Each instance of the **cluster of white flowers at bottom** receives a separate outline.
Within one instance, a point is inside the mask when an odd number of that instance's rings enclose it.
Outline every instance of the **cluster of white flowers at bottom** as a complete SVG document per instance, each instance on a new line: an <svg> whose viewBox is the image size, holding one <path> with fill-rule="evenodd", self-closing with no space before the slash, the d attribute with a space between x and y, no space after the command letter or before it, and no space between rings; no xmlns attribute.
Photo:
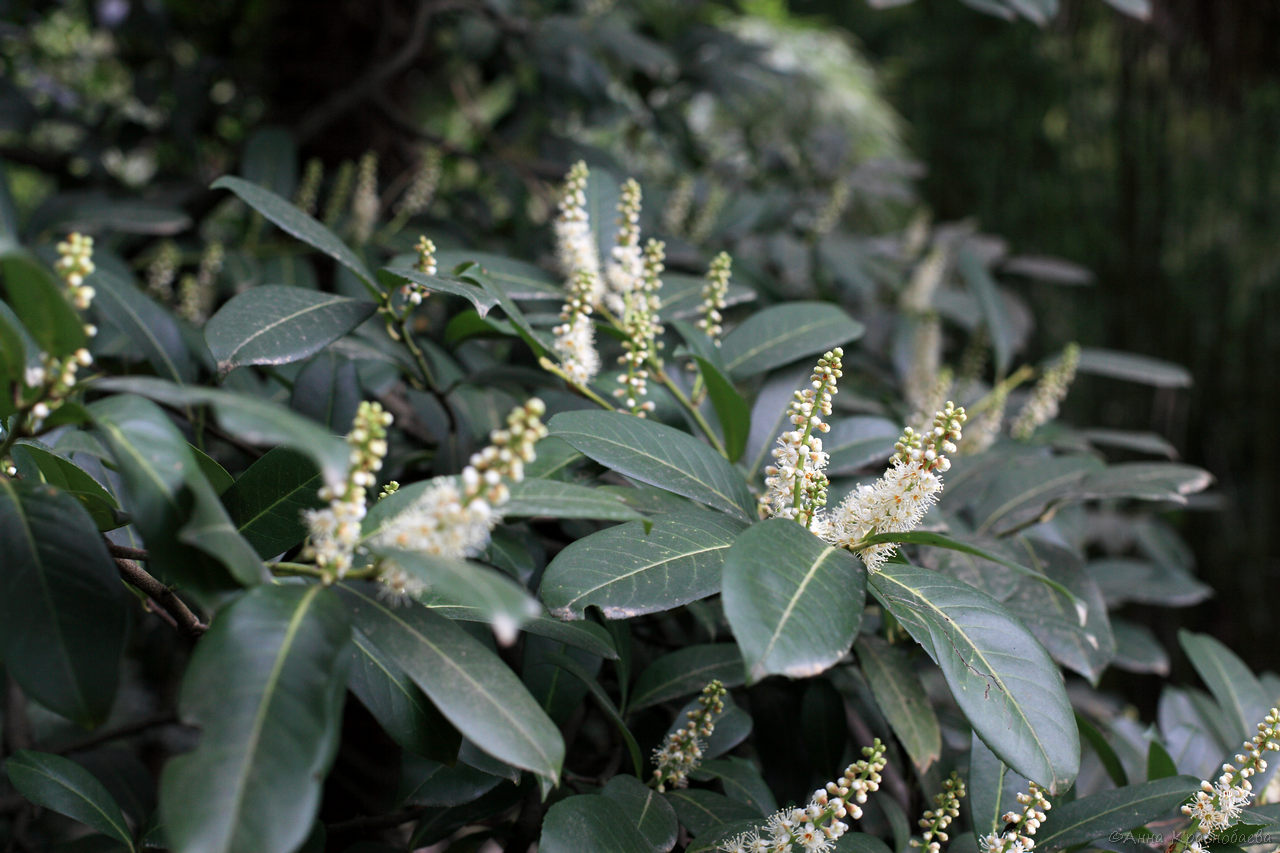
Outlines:
<svg viewBox="0 0 1280 853"><path fill-rule="evenodd" d="M1201 852L1203 843L1208 843L1232 825L1252 799L1253 793L1250 777L1267 770L1267 762L1261 757L1263 752L1280 750L1280 708L1273 707L1257 727L1257 734L1243 745L1243 752L1234 757L1241 765L1239 769L1229 762L1222 766L1222 773L1216 782L1203 781L1192 802L1182 807L1183 814L1193 819L1193 824L1180 850Z"/></svg>
<svg viewBox="0 0 1280 853"><path fill-rule="evenodd" d="M523 466L534 459L534 446L547 432L540 419L546 409L540 399L533 398L509 414L506 427L491 433L491 445L473 455L458 478L446 476L435 478L425 491L369 538L367 545L371 550L392 549L455 558L475 556L486 547L493 527L501 520L500 508L510 497L505 481L518 482L523 479ZM391 558L381 557L378 563L378 578L391 599L402 599L416 596L426 591L426 583Z"/></svg>
<svg viewBox="0 0 1280 853"><path fill-rule="evenodd" d="M586 270L579 270L574 277L569 295L560 315L562 323L551 330L556 335L555 348L560 357L564 372L571 382L585 387L601 369L600 357L595 347L595 330L591 319L592 309L590 298L593 276Z"/></svg>
<svg viewBox="0 0 1280 853"><path fill-rule="evenodd" d="M317 567L332 574L334 578L342 578L352 567L353 554L361 534L361 523L366 515L366 490L375 483L374 473L380 469L387 451L386 430L393 418L376 402L363 401L359 407L346 443L351 447L347 478L340 489L327 485L320 490L320 498L329 502L326 508L304 511L303 517L309 531L308 540L302 551L303 559L313 559Z"/></svg>
<svg viewBox="0 0 1280 853"><path fill-rule="evenodd" d="M954 454L966 416L964 410L949 402L936 414L932 428L922 437L908 426L896 446L897 452L884 476L872 484L860 486L846 497L832 514L820 518L813 530L831 544L857 551L870 572L878 571L897 547L894 543L886 543L867 546L859 544L868 536L876 533L907 532L917 527L942 490L940 473L950 469L948 454Z"/></svg>
<svg viewBox="0 0 1280 853"><path fill-rule="evenodd" d="M816 791L806 806L784 809L771 816L762 829L745 832L720 845L718 850L728 853L820 853L834 850L836 842L849 828L844 819L856 820L862 817L861 805L866 803L869 794L878 790L886 762L884 745L877 738L870 747L864 747L862 751L864 758L847 767L841 778Z"/></svg>
<svg viewBox="0 0 1280 853"><path fill-rule="evenodd" d="M1041 788L1034 783L1029 783L1028 793L1018 793L1016 797L1019 804L1023 806L1022 813L1009 811L1001 817L1003 824L1013 826L1001 833L991 833L979 838L977 844L979 853L1025 853L1034 849L1034 841L1032 837L1045 820L1047 811L1052 807Z"/></svg>

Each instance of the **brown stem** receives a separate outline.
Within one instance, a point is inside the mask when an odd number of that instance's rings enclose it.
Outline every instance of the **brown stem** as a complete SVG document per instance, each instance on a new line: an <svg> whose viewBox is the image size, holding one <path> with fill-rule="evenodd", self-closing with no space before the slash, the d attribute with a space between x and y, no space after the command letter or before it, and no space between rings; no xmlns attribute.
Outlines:
<svg viewBox="0 0 1280 853"><path fill-rule="evenodd" d="M145 562L150 559L148 552L144 549L134 548L115 544L108 542L108 550L112 557Z"/></svg>
<svg viewBox="0 0 1280 853"><path fill-rule="evenodd" d="M209 627L166 585L148 573L137 563L129 559L117 558L115 562L118 570L125 581L144 593L156 604L158 611L162 611L172 619L180 633L192 639L199 638Z"/></svg>

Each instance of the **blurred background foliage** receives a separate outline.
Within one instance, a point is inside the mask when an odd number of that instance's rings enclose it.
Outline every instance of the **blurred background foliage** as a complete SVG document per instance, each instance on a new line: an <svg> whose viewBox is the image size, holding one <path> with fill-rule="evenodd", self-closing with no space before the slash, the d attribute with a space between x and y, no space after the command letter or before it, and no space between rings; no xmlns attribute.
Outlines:
<svg viewBox="0 0 1280 853"><path fill-rule="evenodd" d="M536 261L549 253L547 220L565 164L579 157L641 178L661 217L673 269L695 271L718 248L735 252L735 276L770 300L815 295L859 301L875 335L876 287L904 285L902 241L912 222L962 223L1001 238L1011 254L1056 255L1094 272L1090 286L1061 288L1003 278L1043 321L1029 357L1049 356L1069 340L1167 358L1193 371L1193 389L1139 389L1095 377L1081 378L1067 405L1080 422L1157 432L1220 478L1214 496L1180 520L1197 554L1198 572L1219 594L1195 611L1147 613L1169 649L1178 625L1211 631L1258 669L1272 664L1273 614L1263 592L1280 571L1270 525L1280 507L1272 482L1280 461L1264 427L1280 408L1280 386L1269 374L1277 355L1277 132L1280 128L1280 8L1269 2L1090 0L917 0L911 3L756 0L752 2L443 0L330 3L322 14L304 0L0 2L0 148L27 233L39 235L109 209L114 247L142 270L170 237L192 258L209 239L240 240L217 214L224 201L207 183L250 162L268 165L251 178L290 196L310 158L323 163L328 191L367 150L378 154L385 207L403 193L428 146L443 156L430 222L441 247L497 248ZM282 138L294 156L263 157ZM223 288L243 269L232 255ZM122 216L121 199L142 200Z"/></svg>

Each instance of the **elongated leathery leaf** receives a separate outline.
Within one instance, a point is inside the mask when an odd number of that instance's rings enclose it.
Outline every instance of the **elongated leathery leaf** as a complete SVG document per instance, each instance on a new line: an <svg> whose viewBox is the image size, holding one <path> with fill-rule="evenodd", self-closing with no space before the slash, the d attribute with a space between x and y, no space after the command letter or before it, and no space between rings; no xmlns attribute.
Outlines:
<svg viewBox="0 0 1280 853"><path fill-rule="evenodd" d="M731 377L737 379L749 377L813 354L820 353L832 347L849 343L861 337L865 326L851 318L837 305L817 302L793 302L760 310L727 335L723 341L722 350L725 364Z"/></svg>
<svg viewBox="0 0 1280 853"><path fill-rule="evenodd" d="M1102 792L1058 806L1048 813L1046 822L1036 837L1036 848L1055 849L1069 847L1117 832L1129 830L1153 820L1175 814L1177 809L1198 787L1199 780L1191 776L1174 776Z"/></svg>
<svg viewBox="0 0 1280 853"><path fill-rule="evenodd" d="M743 524L726 515L694 509L681 516L658 517L647 534L644 522L632 522L603 530L573 542L559 553L546 568L539 595L554 615L564 619L582 619L586 607L599 606L607 618L622 618L668 610L715 593L720 587L724 555Z"/></svg>
<svg viewBox="0 0 1280 853"><path fill-rule="evenodd" d="M355 624L381 652L396 663L463 735L502 762L529 770L551 781L558 778L564 755L564 743L557 728L503 661L449 620L419 606L393 607L379 600L375 591L365 586L346 586L341 589Z"/></svg>
<svg viewBox="0 0 1280 853"><path fill-rule="evenodd" d="M222 375L239 366L262 364L275 365L302 361L352 330L372 314L376 307L373 303L307 289L282 285L262 285L238 294L219 309L209 320L204 329L204 337Z"/></svg>
<svg viewBox="0 0 1280 853"><path fill-rule="evenodd" d="M739 535L725 557L723 592L724 609L742 652L752 681L773 674L803 677L815 675L836 663L850 648L861 621L866 585L866 572L850 552L830 546L794 521L770 518L751 527Z"/></svg>
<svg viewBox="0 0 1280 853"><path fill-rule="evenodd" d="M130 852L135 849L125 818L118 804L99 780L76 762L56 755L28 750L19 750L5 762L5 770L14 787L29 800L87 825L125 845Z"/></svg>
<svg viewBox="0 0 1280 853"><path fill-rule="evenodd" d="M1079 736L1060 671L1032 634L995 600L968 585L927 569L891 562L868 581L875 597L894 615L940 667L955 698L977 733L1002 760L1052 793L1068 789L1079 769Z"/></svg>
<svg viewBox="0 0 1280 853"><path fill-rule="evenodd" d="M752 518L754 502L743 478L726 460L701 441L677 429L618 412L584 411L558 413L549 423L551 434L561 438L592 459L624 475L692 499L744 519Z"/></svg>
<svg viewBox="0 0 1280 853"><path fill-rule="evenodd" d="M863 635L855 647L860 664L877 703L919 772L924 773L941 755L941 733L937 717L925 691L907 656L899 649L872 635Z"/></svg>
<svg viewBox="0 0 1280 853"><path fill-rule="evenodd" d="M8 672L31 696L53 710L87 727L103 721L115 695L126 630L125 610L120 595L119 576L91 517L75 498L45 485L0 477L0 537L4 550L3 570L0 574L0 650Z"/></svg>
<svg viewBox="0 0 1280 853"><path fill-rule="evenodd" d="M193 853L252 850L262 853L290 853L306 839L319 804L321 784L336 751L349 657L350 626L333 591L317 585L258 586L220 614L197 647L183 681L180 708L184 720L203 729L197 750L170 760L161 778L160 809L172 847Z"/></svg>
<svg viewBox="0 0 1280 853"><path fill-rule="evenodd" d="M223 176L210 185L214 189L228 189L284 231L329 255L360 277L369 287L374 287L374 276L361 259L328 228L277 194L241 178L232 176Z"/></svg>
<svg viewBox="0 0 1280 853"><path fill-rule="evenodd" d="M538 850L547 853L580 853L587 850L607 850L611 853L650 853L652 848L635 824L628 809L614 800L598 794L572 796L553 805L546 814L538 844Z"/></svg>

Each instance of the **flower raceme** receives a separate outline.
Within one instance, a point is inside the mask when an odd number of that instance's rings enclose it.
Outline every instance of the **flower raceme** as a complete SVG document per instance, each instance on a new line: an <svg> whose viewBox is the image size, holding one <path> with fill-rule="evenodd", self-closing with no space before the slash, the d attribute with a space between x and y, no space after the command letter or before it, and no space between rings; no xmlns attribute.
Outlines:
<svg viewBox="0 0 1280 853"><path fill-rule="evenodd" d="M718 849L724 853L822 853L834 850L837 840L849 829L844 819L857 820L863 815L861 805L866 803L869 794L878 790L886 763L885 746L876 738L872 745L862 749L863 758L847 767L840 778L815 791L806 806L783 809L770 817L763 828L743 833L721 844Z"/></svg>
<svg viewBox="0 0 1280 853"><path fill-rule="evenodd" d="M705 746L705 738L712 736L717 718L725 712L723 698L727 691L719 680L712 680L703 690L699 698L699 708L688 712L688 721L684 726L668 735L662 746L654 751L655 768L651 784L661 793L668 788L687 788L689 774L701 763Z"/></svg>
<svg viewBox="0 0 1280 853"><path fill-rule="evenodd" d="M943 791L935 796L935 808L925 811L917 825L923 830L922 840L910 839L909 846L922 849L927 853L940 853L941 845L949 840L946 830L952 821L959 816L959 802L966 794L966 786L954 770L949 778L945 781Z"/></svg>
<svg viewBox="0 0 1280 853"><path fill-rule="evenodd" d="M808 387L796 391L788 410L788 419L794 429L782 432L772 453L775 463L766 467L765 493L760 500L761 515L793 519L810 529L817 515L826 502L828 479L824 472L828 459L818 433L827 433L831 427L822 419L830 416L832 399L837 391L837 381L842 375L842 349L836 348L825 353L818 361Z"/></svg>
<svg viewBox="0 0 1280 853"><path fill-rule="evenodd" d="M1026 853L1034 848L1034 841L1032 837L1046 819L1046 812L1050 810L1051 806L1042 789L1031 782L1027 793L1017 793L1017 800L1023 807L1021 812L1007 812L1001 818L1007 829L1001 833L990 833L977 840L978 853Z"/></svg>

